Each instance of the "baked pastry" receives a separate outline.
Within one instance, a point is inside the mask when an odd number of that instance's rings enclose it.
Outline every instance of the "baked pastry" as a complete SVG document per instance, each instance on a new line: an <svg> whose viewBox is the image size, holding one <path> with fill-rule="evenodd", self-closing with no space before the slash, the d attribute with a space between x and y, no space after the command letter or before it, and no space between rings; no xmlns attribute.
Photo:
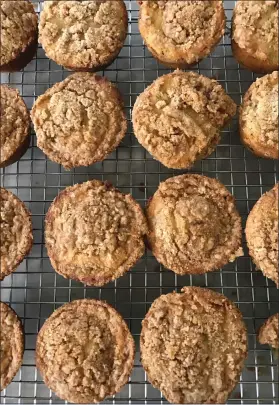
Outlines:
<svg viewBox="0 0 279 405"><path fill-rule="evenodd" d="M219 268L243 255L241 244L242 235L241 220L236 208L234 198L223 185L215 179L193 174L187 174L171 178L160 184L158 189L148 203L146 211L149 229L148 238L149 245L156 259L167 268L178 274L202 274Z"/></svg>
<svg viewBox="0 0 279 405"><path fill-rule="evenodd" d="M52 204L46 216L45 227L45 240L47 249L52 265L57 272L66 278L76 279L87 285L100 286L121 276L133 266L144 253L144 236L147 232L147 223L141 208L137 202L129 195L124 195L110 185L96 180L93 180L67 188L59 194Z"/></svg>
<svg viewBox="0 0 279 405"><path fill-rule="evenodd" d="M39 27L39 39L48 57L53 60L58 64L72 70L85 71L94 71L101 70L112 63L118 55L124 44L127 35L128 21L127 11L123 0L112 0L71 1L58 0L45 2L41 15Z"/></svg>
<svg viewBox="0 0 279 405"><path fill-rule="evenodd" d="M220 84L214 80L193 72L183 72L178 70L172 73L160 77L137 98L133 111L133 120L134 132L140 144L156 159L169 168L179 169L191 167L196 160L207 157L213 152L220 140L220 131L225 125L236 113L236 106L232 99L227 95Z"/></svg>
<svg viewBox="0 0 279 405"><path fill-rule="evenodd" d="M26 106L18 91L5 85L0 85L0 118L1 116L0 125L0 167L2 168L16 162L25 153L29 146L30 140L30 117Z"/></svg>
<svg viewBox="0 0 279 405"><path fill-rule="evenodd" d="M278 184L276 184L273 189L264 194L255 204L248 217L245 231L249 253L257 267L262 271L264 275L274 281L279 288L278 263Z"/></svg>
<svg viewBox="0 0 279 405"><path fill-rule="evenodd" d="M223 295L205 288L193 287L184 287L181 294L174 292L166 295L162 295L154 301L142 323L142 328L140 340L141 360L149 380L154 387L159 389L170 403L177 404L218 404L225 403L238 381L247 355L247 331L241 314L237 307Z"/></svg>
<svg viewBox="0 0 279 405"><path fill-rule="evenodd" d="M2 302L0 302L0 319L1 329L0 337L1 347L0 351L1 355L1 363L0 374L1 378L0 391L4 390L11 382L16 374L20 368L22 363L24 350L24 337L23 330L21 322L16 314L9 306Z"/></svg>
<svg viewBox="0 0 279 405"><path fill-rule="evenodd" d="M1 215L0 220L1 241L0 248L0 280L2 280L16 269L31 249L33 242L31 215L21 200L17 198L14 194L3 188L0 188L0 211Z"/></svg>
<svg viewBox="0 0 279 405"><path fill-rule="evenodd" d="M240 109L240 135L243 142L252 152L261 157L277 159L279 158L278 120L278 72L273 72L273 73L256 80L251 86L244 97L243 103Z"/></svg>
<svg viewBox="0 0 279 405"><path fill-rule="evenodd" d="M247 68L255 72L266 73L279 69L278 42L278 0L238 0L233 14L232 29L232 48L234 56L239 62Z"/></svg>
<svg viewBox="0 0 279 405"><path fill-rule="evenodd" d="M277 313L267 319L265 323L261 326L260 331L259 329L258 339L261 344L267 344L271 346L272 348L277 349L279 348L279 314Z"/></svg>
<svg viewBox="0 0 279 405"><path fill-rule="evenodd" d="M80 166L88 166L104 159L119 145L127 130L127 122L124 112L124 105L119 92L117 88L105 78L89 73L75 73L60 83L56 84L37 99L32 109L31 114L37 136L38 146L52 161L62 164L67 169Z"/></svg>
<svg viewBox="0 0 279 405"><path fill-rule="evenodd" d="M1 0L0 8L1 12L0 21L1 21L0 30L0 36L1 40L0 49L0 71L7 72L18 71L22 69L31 61L37 50L38 34L38 20L37 15L32 4L29 0Z"/></svg>
<svg viewBox="0 0 279 405"><path fill-rule="evenodd" d="M112 395L116 394L127 383L133 367L135 352L135 344L132 336L125 322L119 313L105 302L91 299L84 299L67 303L54 312L45 322L38 335L36 346L36 364L46 385L62 399L75 403L97 403Z"/></svg>
<svg viewBox="0 0 279 405"><path fill-rule="evenodd" d="M187 68L191 65L196 63L210 54L221 39L225 31L225 23L226 19L222 1L204 0L199 1L185 0L186 1L175 0L145 1L139 1L140 6L139 29L142 36L149 50L158 61L172 68Z"/></svg>

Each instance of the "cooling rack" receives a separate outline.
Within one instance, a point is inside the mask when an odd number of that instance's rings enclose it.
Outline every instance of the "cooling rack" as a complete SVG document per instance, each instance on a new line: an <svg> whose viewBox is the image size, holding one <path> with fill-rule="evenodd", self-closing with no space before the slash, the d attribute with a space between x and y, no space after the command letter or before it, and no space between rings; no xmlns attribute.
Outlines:
<svg viewBox="0 0 279 405"><path fill-rule="evenodd" d="M113 305L125 318L136 341L137 349L135 365L130 381L119 394L106 400L105 403L141 403L150 404L166 402L159 392L150 385L141 366L138 347L141 322L153 300L162 294L177 290L186 285L203 286L221 292L236 303L242 312L249 334L249 354L239 383L229 399L228 404L278 404L278 356L267 347L258 344L256 336L259 327L267 317L278 311L278 292L274 284L265 278L260 271L256 271L248 255L244 240L245 256L226 266L220 271L198 276L176 276L173 272L163 269L148 250L145 255L130 272L116 281L101 288L84 287L81 283L65 279L55 273L51 266L45 249L43 233L45 214L51 202L64 187L92 179L108 180L125 193L130 193L143 206L156 190L160 182L183 171L169 170L155 160L136 142L130 121L132 107L137 96L156 78L170 71L155 61L144 45L138 30L138 6L136 1L126 1L129 17L129 31L125 45L116 61L101 74L114 81L123 94L129 125L129 130L122 144L104 161L89 167L66 171L60 166L48 160L36 146L36 138L33 132L30 148L18 163L1 170L1 185L19 196L31 210L34 230L34 246L30 254L15 273L1 281L1 300L11 305L22 319L25 330L25 351L23 365L14 380L1 394L1 403L39 404L62 403L44 384L35 367L34 359L36 336L46 318L59 306L72 300L86 297L103 299ZM257 158L241 145L236 117L228 128L223 133L222 142L210 157L197 163L190 171L217 178L226 185L235 197L238 209L242 216L244 225L249 212L259 197L277 182L278 162ZM235 0L225 0L227 19L227 31L222 41L211 56L201 62L193 70L218 80L239 106L245 92L257 76L240 67L232 56L230 38L230 26ZM71 74L48 59L40 46L36 57L21 73L1 74L1 83L6 83L19 90L30 109L36 98L52 85ZM33 1L38 13L42 10L43 1Z"/></svg>

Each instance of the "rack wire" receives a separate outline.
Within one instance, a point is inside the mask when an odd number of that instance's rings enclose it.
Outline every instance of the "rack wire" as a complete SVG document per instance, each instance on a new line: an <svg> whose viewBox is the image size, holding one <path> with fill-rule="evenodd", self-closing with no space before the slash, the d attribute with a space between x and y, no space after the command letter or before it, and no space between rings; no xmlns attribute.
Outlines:
<svg viewBox="0 0 279 405"><path fill-rule="evenodd" d="M122 144L104 161L87 168L77 168L69 172L49 160L36 146L36 138L33 132L31 146L19 162L1 170L1 185L14 193L26 203L32 213L34 233L34 246L30 254L14 273L1 282L1 300L11 305L22 319L25 330L25 351L23 365L14 380L1 394L1 403L64 403L46 387L36 369L34 360L36 336L44 321L59 306L74 299L87 297L103 299L113 305L125 318L136 341L137 349L135 365L130 381L121 392L112 398L107 399L104 403L142 403L149 404L166 402L159 392L149 384L140 363L139 348L139 338L141 322L153 300L162 294L177 290L186 285L204 286L223 293L237 304L243 315L249 332L249 354L239 384L230 397L229 404L278 404L278 355L257 342L257 331L266 318L278 311L278 291L273 283L264 277L260 271L256 271L248 255L244 240L245 256L213 273L195 276L179 276L161 267L149 251L126 275L102 288L84 287L81 283L61 278L51 267L44 244L44 217L51 202L64 187L92 179L108 180L123 192L129 193L144 206L149 197L155 192L160 182L183 171L170 170L154 160L138 143L133 134L130 120L132 108L136 98L154 79L171 71L155 61L144 45L138 30L138 6L135 0L126 0L129 17L129 31L125 45L116 61L102 73L115 83L123 94L129 125L128 132ZM217 178L233 193L245 226L247 215L258 198L277 182L278 162L257 158L241 145L238 132L237 117L224 132L222 142L210 157L197 163L190 171ZM193 70L218 80L239 106L245 92L257 76L240 67L231 54L230 27L235 0L225 0L227 19L227 31L222 41L211 56L199 63ZM36 98L57 82L62 80L71 73L57 65L46 57L40 46L35 59L21 72L1 75L1 83L6 83L19 90L30 109ZM43 1L33 0L37 13L41 11Z"/></svg>

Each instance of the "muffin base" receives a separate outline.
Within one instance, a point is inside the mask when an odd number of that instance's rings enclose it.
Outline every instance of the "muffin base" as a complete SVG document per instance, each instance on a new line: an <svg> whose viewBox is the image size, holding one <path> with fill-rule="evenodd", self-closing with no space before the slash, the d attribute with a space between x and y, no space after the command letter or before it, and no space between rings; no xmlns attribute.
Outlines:
<svg viewBox="0 0 279 405"><path fill-rule="evenodd" d="M0 168L3 168L13 164L17 161L25 154L29 147L31 138L31 132L29 128L29 133L27 137L26 137L24 141L19 147L13 154L10 158L0 164Z"/></svg>
<svg viewBox="0 0 279 405"><path fill-rule="evenodd" d="M32 60L36 53L38 45L38 35L36 35L36 36L32 41L27 47L26 49L21 52L20 53L16 58L7 64L0 66L0 72L16 72L21 70L25 68Z"/></svg>

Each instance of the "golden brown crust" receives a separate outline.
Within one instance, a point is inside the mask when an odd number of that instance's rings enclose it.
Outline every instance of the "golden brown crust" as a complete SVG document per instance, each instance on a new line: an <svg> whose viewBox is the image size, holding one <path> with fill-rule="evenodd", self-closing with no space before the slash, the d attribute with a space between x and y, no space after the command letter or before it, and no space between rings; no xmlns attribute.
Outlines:
<svg viewBox="0 0 279 405"><path fill-rule="evenodd" d="M169 67L176 68L187 68L207 56L214 48L223 36L225 29L225 14L222 1L211 0L201 1L188 1L164 0L156 1L153 0L149 1L139 1L140 7L139 30L148 48L155 58Z"/></svg>
<svg viewBox="0 0 279 405"><path fill-rule="evenodd" d="M261 327L259 331L258 338L259 342L262 344L267 344L271 346L272 348L277 349L279 348L279 314L277 313L267 319L263 325Z"/></svg>
<svg viewBox="0 0 279 405"><path fill-rule="evenodd" d="M95 403L100 402L108 396L116 394L127 383L133 367L135 352L135 343L125 322L119 313L105 302L91 299L73 301L64 305L54 312L45 322L38 335L36 347L36 364L47 386L52 390L62 399L75 403Z"/></svg>
<svg viewBox="0 0 279 405"><path fill-rule="evenodd" d="M274 281L278 287L279 286L278 265L278 184L276 184L273 189L264 194L255 204L248 217L245 230L249 253L257 267L262 271L264 275Z"/></svg>
<svg viewBox="0 0 279 405"><path fill-rule="evenodd" d="M236 106L232 99L227 95L221 85L216 81L193 72L178 71L160 77L137 98L133 111L133 119L134 133L138 140L148 151L152 155L163 164L168 167L177 169L188 168L193 165L196 160L206 157L212 153L220 140L220 131L236 113Z"/></svg>
<svg viewBox="0 0 279 405"><path fill-rule="evenodd" d="M0 70L5 72L21 70L23 68L31 61L37 49L38 27L38 20L37 15L32 4L29 0L19 0L15 1L11 0L1 1L1 33L1 47Z"/></svg>
<svg viewBox="0 0 279 405"><path fill-rule="evenodd" d="M61 192L52 204L46 216L45 231L46 245L51 262L55 270L64 277L78 280L88 285L100 286L119 277L131 268L144 253L144 236L147 232L147 223L141 208L131 196L122 194L108 184L95 180L69 187Z"/></svg>
<svg viewBox="0 0 279 405"><path fill-rule="evenodd" d="M232 33L232 48L234 56L237 60L247 68L253 71L261 73L268 73L279 69L278 44L278 0L252 0L248 1L244 0L238 0L233 14Z"/></svg>
<svg viewBox="0 0 279 405"><path fill-rule="evenodd" d="M161 183L158 189L149 202L146 210L149 229L148 239L150 247L157 260L167 268L181 275L186 274L199 274L218 269L242 254L241 241L242 236L241 219L236 209L234 199L225 187L216 180L200 175L186 174L171 178Z"/></svg>
<svg viewBox="0 0 279 405"><path fill-rule="evenodd" d="M17 315L7 304L0 302L0 315L1 331L0 335L1 345L1 363L0 374L1 378L0 385L0 391L4 390L11 382L21 366L23 358L24 350L24 337L23 328L20 320Z"/></svg>
<svg viewBox="0 0 279 405"><path fill-rule="evenodd" d="M119 53L123 46L127 35L128 19L127 11L123 0L116 0L112 1L108 0L97 1L93 0L84 2L76 1L56 1L47 1L41 14L39 29L40 35L39 39L48 57L57 63L69 69L81 71L95 71L100 70L112 63Z"/></svg>
<svg viewBox="0 0 279 405"><path fill-rule="evenodd" d="M1 116L0 125L0 167L2 168L17 161L25 152L29 146L30 138L30 117L26 106L18 91L5 85L0 85L0 118Z"/></svg>
<svg viewBox="0 0 279 405"><path fill-rule="evenodd" d="M0 280L2 280L14 271L23 260L26 255L30 252L33 244L33 240L31 215L25 206L24 203L13 194L4 188L0 188L0 212L1 216L0 220L1 234L0 255L1 259L0 261L1 265L0 269Z"/></svg>
<svg viewBox="0 0 279 405"><path fill-rule="evenodd" d="M273 73L256 80L251 86L245 95L240 110L240 134L242 141L252 152L261 157L268 158L277 159L279 158L278 119L278 72L273 72Z"/></svg>
<svg viewBox="0 0 279 405"><path fill-rule="evenodd" d="M170 403L193 404L208 404L225 403L229 395L237 383L247 355L247 331L240 312L235 305L223 295L204 288L192 287L184 287L181 293L172 293L160 296L153 303L142 323L142 329L140 341L141 359L144 368L152 385L160 390Z"/></svg>
<svg viewBox="0 0 279 405"><path fill-rule="evenodd" d="M124 111L124 104L117 88L105 78L91 73L74 73L62 82L56 84L36 100L31 112L31 116L35 129L38 141L38 146L51 160L61 164L67 169L80 166L88 166L96 162L104 160L119 144L125 135L127 128L127 122Z"/></svg>

